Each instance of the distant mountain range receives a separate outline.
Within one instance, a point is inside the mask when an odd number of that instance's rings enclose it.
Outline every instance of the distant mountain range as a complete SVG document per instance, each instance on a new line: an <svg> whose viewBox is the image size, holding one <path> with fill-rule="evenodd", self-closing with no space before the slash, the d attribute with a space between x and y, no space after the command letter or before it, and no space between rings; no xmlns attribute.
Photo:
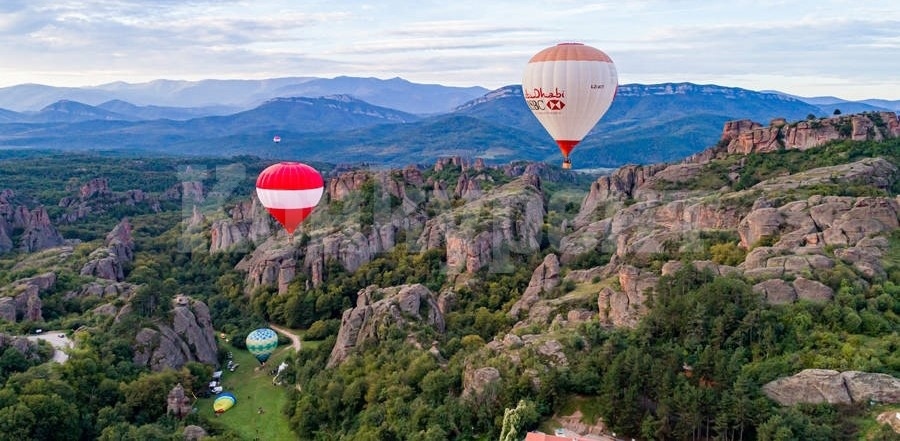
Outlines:
<svg viewBox="0 0 900 441"><path fill-rule="evenodd" d="M405 112L425 114L446 112L463 103L487 93L488 89L480 87L454 87L432 84L418 84L399 78L385 80L374 78L338 77L330 79L310 77L290 77L261 80L218 80L184 81L163 80L134 84L120 82L91 87L74 88L27 84L0 88L0 108L20 112L35 112L63 99L96 106L116 100L139 106L179 108L207 108L211 113L189 115L193 117L232 113L253 108L273 98L298 96L313 97L346 94L375 105L397 109ZM182 115L160 114L161 118L182 119Z"/></svg>
<svg viewBox="0 0 900 441"><path fill-rule="evenodd" d="M48 86L24 85L0 89L0 106L20 99L17 109L28 108L52 97L59 98L35 110L0 110L0 148L41 148L216 155L251 154L273 158L395 165L416 162L428 163L441 156L455 155L479 157L498 162L520 159L557 162L560 158L556 146L525 105L519 84L493 90L418 84L399 79L338 77L333 79L309 78L286 78L267 80L156 81L137 85L116 83L90 88L52 88ZM853 102L827 97L805 99L778 92L758 92L737 88L686 83L620 85L611 109L572 154L576 167L613 167L628 163L651 163L677 160L717 143L725 121L746 118L765 123L778 116L797 121L811 115L828 116L837 108L846 113L900 109L900 101L873 100ZM276 133L283 140L276 146L271 141Z"/></svg>

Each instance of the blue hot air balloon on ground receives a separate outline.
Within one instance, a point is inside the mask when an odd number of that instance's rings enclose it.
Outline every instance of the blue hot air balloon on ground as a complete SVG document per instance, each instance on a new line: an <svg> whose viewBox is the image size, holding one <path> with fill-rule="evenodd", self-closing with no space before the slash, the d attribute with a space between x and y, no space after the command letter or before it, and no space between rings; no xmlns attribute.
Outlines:
<svg viewBox="0 0 900 441"><path fill-rule="evenodd" d="M278 345L278 337L274 330L267 328L261 328L253 331L246 337L245 343L247 348L257 359L261 363L265 363Z"/></svg>

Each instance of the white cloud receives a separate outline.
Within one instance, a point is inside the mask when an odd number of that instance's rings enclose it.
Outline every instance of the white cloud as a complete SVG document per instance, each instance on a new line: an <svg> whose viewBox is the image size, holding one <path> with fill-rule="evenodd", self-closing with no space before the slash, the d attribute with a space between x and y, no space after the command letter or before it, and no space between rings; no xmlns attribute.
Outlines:
<svg viewBox="0 0 900 441"><path fill-rule="evenodd" d="M900 85L895 84L900 67L900 9L887 4L837 0L801 1L734 0L726 2L683 0L597 1L567 0L521 1L503 0L494 2L418 0L413 7L407 2L309 0L207 1L161 0L4 0L0 5L0 87L26 79L53 84L76 85L173 77L184 79L311 75L400 76L413 81L496 87L521 81L521 68L534 52L561 41L580 41L600 47L614 59L624 82L700 81L759 89L783 89L782 85L805 90L869 92L877 85L884 98L900 99Z"/></svg>

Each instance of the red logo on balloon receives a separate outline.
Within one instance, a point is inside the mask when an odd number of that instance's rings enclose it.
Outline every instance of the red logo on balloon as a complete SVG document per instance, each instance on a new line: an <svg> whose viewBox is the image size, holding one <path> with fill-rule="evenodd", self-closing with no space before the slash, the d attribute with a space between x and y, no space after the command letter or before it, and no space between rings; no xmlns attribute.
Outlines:
<svg viewBox="0 0 900 441"><path fill-rule="evenodd" d="M562 101L558 99L552 99L547 101L547 109L550 110L561 110L565 107L565 103Z"/></svg>

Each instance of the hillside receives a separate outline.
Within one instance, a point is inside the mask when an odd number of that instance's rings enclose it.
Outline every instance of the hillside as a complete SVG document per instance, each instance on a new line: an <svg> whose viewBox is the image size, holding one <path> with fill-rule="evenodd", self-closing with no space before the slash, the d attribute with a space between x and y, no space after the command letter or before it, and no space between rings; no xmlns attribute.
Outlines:
<svg viewBox="0 0 900 441"><path fill-rule="evenodd" d="M605 176L578 175L541 162L519 161L497 164L452 156L394 169L317 165L326 179L325 197L293 239L287 238L252 196L254 177L270 161L258 158L133 158L23 151L0 152L0 169L9 188L0 194L0 276L0 330L17 335L39 328L69 330L77 348L65 365L19 363L10 348L0 358L4 382L0 424L30 440L169 436L195 425L224 440L236 434L203 411L180 420L165 416L165 394L178 383L199 396L225 350L210 361L209 337L219 349L226 338L237 352L246 333L269 322L304 330L304 348L291 361L286 383L268 391L286 396L284 409L266 409L266 417L282 417L299 439L498 439L507 409L519 408L515 431L566 426L643 439L776 439L891 439L890 427L875 422L877 414L900 410L900 361L897 350L900 310L900 122L872 113L831 118L776 121L773 126L735 120L721 126L715 145L680 162L624 166ZM457 115L454 124L470 124L474 117Z"/></svg>

